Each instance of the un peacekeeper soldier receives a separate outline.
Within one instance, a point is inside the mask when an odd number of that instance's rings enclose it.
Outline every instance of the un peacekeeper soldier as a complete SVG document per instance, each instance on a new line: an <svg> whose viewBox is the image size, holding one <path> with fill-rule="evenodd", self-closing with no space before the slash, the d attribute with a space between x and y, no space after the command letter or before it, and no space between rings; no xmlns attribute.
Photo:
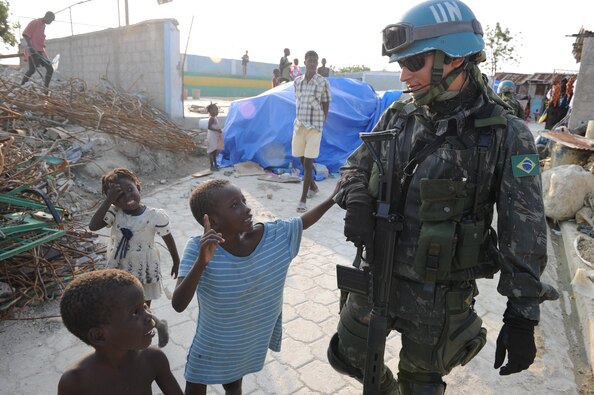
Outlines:
<svg viewBox="0 0 594 395"><path fill-rule="evenodd" d="M499 96L505 103L510 109L512 113L521 119L525 119L525 113L521 106L519 102L514 96L516 88L514 83L509 80L503 80L498 84L497 92Z"/></svg>
<svg viewBox="0 0 594 395"><path fill-rule="evenodd" d="M389 328L400 332L402 343L396 379L387 367L381 381L382 393L443 395L446 385L442 378L456 366L468 363L486 343L486 330L473 308L474 298L478 293L475 279L489 277L501 270L497 291L508 298L501 331L497 340L494 366L504 376L529 368L535 357L534 328L539 322L539 300L557 298L555 289L539 281L546 264L547 237L538 158L532 135L524 123L508 111L499 97L488 86L477 65L485 59L481 25L467 5L457 0L423 2L406 12L400 22L386 27L383 32L383 52L402 67L401 80L407 84L412 96L406 103L397 102L385 111L373 131L378 132L394 128L403 117L406 122L397 138L394 179L398 185L407 175L411 177L407 191L395 191L395 201L406 195L401 221L403 226L395 247L390 299ZM372 245L374 194L377 190L377 168L366 145L361 145L350 157L342 170L343 186L335 200L346 211L344 231L348 241L368 247ZM341 310L337 332L332 338L328 351L329 362L338 372L363 380L371 302L368 297L350 293ZM442 142L424 158L419 158L419 152L436 140ZM497 235L491 226L495 205L497 209Z"/></svg>

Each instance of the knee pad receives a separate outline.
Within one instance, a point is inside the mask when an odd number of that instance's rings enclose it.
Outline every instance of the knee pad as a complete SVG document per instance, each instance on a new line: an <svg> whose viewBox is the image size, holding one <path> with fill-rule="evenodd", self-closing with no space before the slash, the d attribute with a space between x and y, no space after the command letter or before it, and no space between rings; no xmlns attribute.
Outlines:
<svg viewBox="0 0 594 395"><path fill-rule="evenodd" d="M339 337L337 332L331 339L327 352L327 356L329 363L338 373L349 376L357 380L362 383L363 381L363 371L360 369L350 365L346 362L341 359L338 349Z"/></svg>
<svg viewBox="0 0 594 395"><path fill-rule="evenodd" d="M464 366L467 363L479 353L486 343L486 338L487 330L482 327L482 320L478 316L474 310L470 309L460 314L448 314L448 326L444 331L446 336L440 343L438 350L439 359L441 360L443 370L447 374L456 366L460 365Z"/></svg>
<svg viewBox="0 0 594 395"><path fill-rule="evenodd" d="M367 323L369 312L367 299L356 295L350 294L348 299L340 313L340 319L338 325L337 332L332 338L328 349L327 356L331 366L340 373L348 375L363 383L364 377L365 361L367 350L368 325ZM382 378L380 394L398 394L397 383L390 369L389 370L386 366Z"/></svg>
<svg viewBox="0 0 594 395"><path fill-rule="evenodd" d="M436 344L420 343L407 334L402 334L402 349L400 355L400 370L411 372L432 372L443 376L449 373L454 367L468 363L483 347L486 343L486 329L482 327L482 321L469 304L455 303L450 301L446 307L444 324ZM449 299L463 300L453 292L454 297L447 295Z"/></svg>
<svg viewBox="0 0 594 395"><path fill-rule="evenodd" d="M345 374L362 382L363 378L364 363L367 346L367 338L368 326L358 321L357 318L364 318L352 316L358 312L348 301L341 311L338 325L337 332L331 339L327 353L327 355L330 365L341 374Z"/></svg>
<svg viewBox="0 0 594 395"><path fill-rule="evenodd" d="M335 370L341 374L347 375L355 379L361 383L364 381L364 375L363 370L349 364L342 359L338 351L339 347L338 348L339 339L338 334L334 334L330 342L327 352L327 357L330 364ZM383 375L380 391L380 395L399 395L398 388L398 383L395 379L390 369L386 367L384 377Z"/></svg>

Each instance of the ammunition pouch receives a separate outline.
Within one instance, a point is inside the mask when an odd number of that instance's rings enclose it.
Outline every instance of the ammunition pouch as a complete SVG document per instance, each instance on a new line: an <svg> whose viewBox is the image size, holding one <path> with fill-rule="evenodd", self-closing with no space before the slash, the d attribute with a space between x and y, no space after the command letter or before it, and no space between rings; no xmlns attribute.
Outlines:
<svg viewBox="0 0 594 395"><path fill-rule="evenodd" d="M445 179L422 179L420 183L420 194L421 200L420 215L421 227L417 249L414 262L415 271L428 282L446 281L452 279L452 274L458 272L469 272L480 263L481 248L487 240L488 233L483 220L465 220L463 215L471 209L473 200L473 194L467 191L465 182Z"/></svg>

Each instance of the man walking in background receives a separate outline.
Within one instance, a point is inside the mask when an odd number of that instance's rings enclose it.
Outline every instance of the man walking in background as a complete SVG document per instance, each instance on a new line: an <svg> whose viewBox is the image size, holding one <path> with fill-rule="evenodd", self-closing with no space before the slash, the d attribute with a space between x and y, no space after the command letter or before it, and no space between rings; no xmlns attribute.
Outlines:
<svg viewBox="0 0 594 395"><path fill-rule="evenodd" d="M245 53L242 57L242 71L243 79L247 78L246 77L247 71L247 65L249 62L249 57L247 49Z"/></svg>
<svg viewBox="0 0 594 395"><path fill-rule="evenodd" d="M331 99L330 86L327 80L316 72L318 64L318 56L315 51L311 50L305 54L305 64L306 70L305 74L298 76L294 82L296 102L296 118L294 122L294 129L292 143L292 153L294 157L299 157L304 171L303 180L303 188L301 197L297 207L297 212L303 212L307 211L306 200L319 192L318 188L312 177L313 161L319 155L323 126L329 113L329 104Z"/></svg>
<svg viewBox="0 0 594 395"><path fill-rule="evenodd" d="M53 74L53 69L52 64L45 51L45 25L50 25L55 19L54 12L48 11L43 18L39 18L34 20L29 23L23 32L23 36L27 44L27 51L25 54L25 58L29 63L29 67L21 83L22 86L27 82L36 70L38 66L43 66L46 70L44 85L48 88Z"/></svg>

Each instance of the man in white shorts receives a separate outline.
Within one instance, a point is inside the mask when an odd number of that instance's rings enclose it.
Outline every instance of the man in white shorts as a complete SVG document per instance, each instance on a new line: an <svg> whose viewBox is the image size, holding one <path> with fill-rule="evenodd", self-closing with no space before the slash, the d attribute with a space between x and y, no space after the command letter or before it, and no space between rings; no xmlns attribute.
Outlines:
<svg viewBox="0 0 594 395"><path fill-rule="evenodd" d="M328 115L331 97L329 81L316 72L319 58L315 51L311 50L305 54L305 61L306 73L296 78L294 82L296 101L296 118L294 122L294 130L292 142L292 153L293 157L299 157L304 171L303 180L303 188L301 197L297 207L297 212L303 212L307 211L306 202L307 198L317 194L319 190L312 176L313 162L319 155L323 126Z"/></svg>

